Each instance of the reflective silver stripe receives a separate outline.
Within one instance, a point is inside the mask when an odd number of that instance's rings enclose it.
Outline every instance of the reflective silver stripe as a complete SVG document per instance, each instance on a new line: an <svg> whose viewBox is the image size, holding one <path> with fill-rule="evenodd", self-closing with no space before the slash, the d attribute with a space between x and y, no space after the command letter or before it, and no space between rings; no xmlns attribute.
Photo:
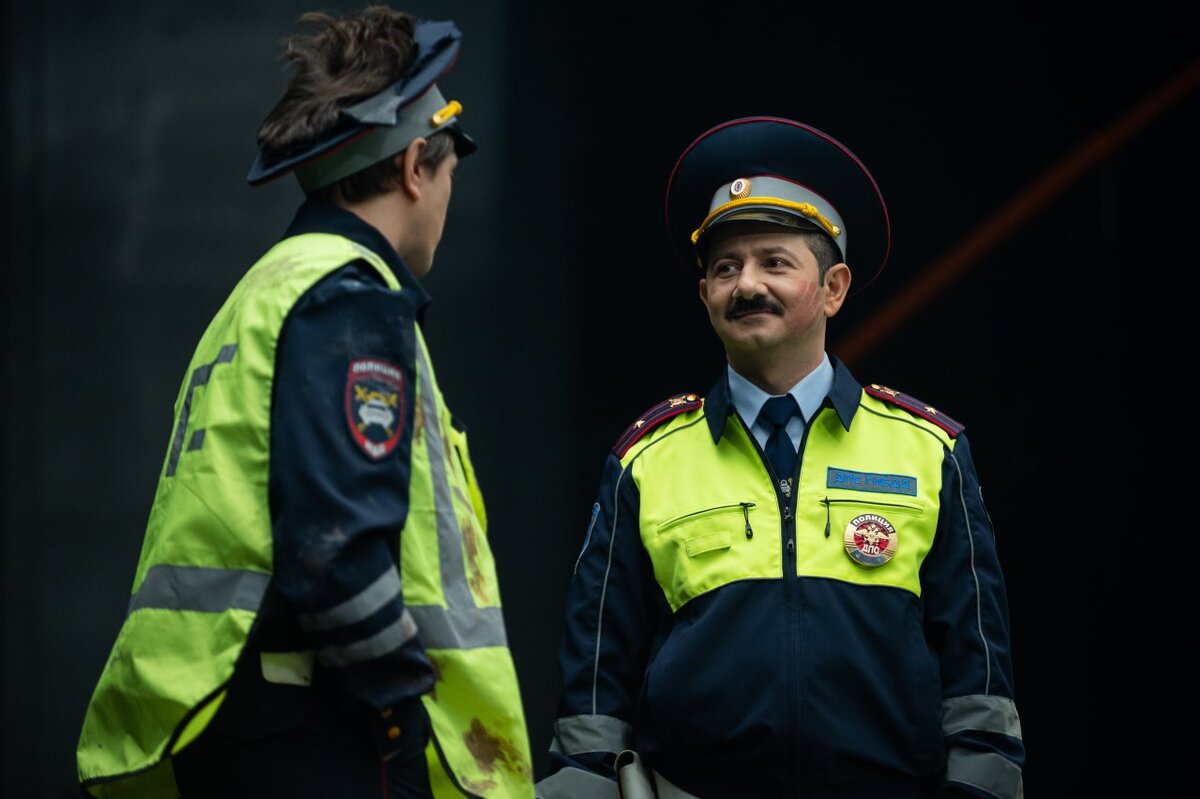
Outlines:
<svg viewBox="0 0 1200 799"><path fill-rule="evenodd" d="M572 767L567 767L536 783L534 787L536 799L619 799L618 787L616 782L591 772Z"/></svg>
<svg viewBox="0 0 1200 799"><path fill-rule="evenodd" d="M436 387L423 336L417 328L417 344L418 392L425 423L425 441L434 493L442 589L446 607L428 605L408 607L419 626L422 645L432 649L467 649L508 645L502 611L500 607L477 607L468 585L463 557L462 534L456 515L447 470L445 442L442 432L436 395Z"/></svg>
<svg viewBox="0 0 1200 799"><path fill-rule="evenodd" d="M299 614L298 619L301 628L309 632L315 632L356 623L370 616L390 601L398 597L401 592L400 578L396 569L391 566L370 585L358 594L333 608L321 612L308 614Z"/></svg>
<svg viewBox="0 0 1200 799"><path fill-rule="evenodd" d="M590 752L608 752L617 753L629 747L632 740L632 729L631 725L617 718L603 715L576 715L557 719L553 724L554 734L550 750L568 755L574 755Z"/></svg>
<svg viewBox="0 0 1200 799"><path fill-rule="evenodd" d="M1016 765L998 754L973 751L960 748L952 748L949 752L945 780L967 784L1000 799L1023 799L1023 781L1021 769Z"/></svg>
<svg viewBox="0 0 1200 799"><path fill-rule="evenodd" d="M475 607L474 599L467 584L462 552L462 535L458 525L447 475L447 465L436 396L436 390L425 344L418 327L417 362L419 373L419 391L425 423L425 440L433 484L443 593L447 606L454 609Z"/></svg>
<svg viewBox="0 0 1200 799"><path fill-rule="evenodd" d="M966 730L976 730L997 733L1018 739L1022 737L1021 725L1015 704L1011 699L999 696L971 695L951 698L942 702L942 719L943 733L948 736Z"/></svg>
<svg viewBox="0 0 1200 799"><path fill-rule="evenodd" d="M437 606L408 605L407 609L412 615L418 625L421 643L426 649L467 649L500 646L508 646L501 608L493 607L460 609Z"/></svg>
<svg viewBox="0 0 1200 799"><path fill-rule="evenodd" d="M975 586L976 607L977 613L977 627L984 650L985 660L985 694L990 692L990 677L991 673L990 650L986 636L983 631L982 616L982 599L978 576L975 565L975 547L970 522L968 509L965 502L965 496L963 492L963 477L961 468L952 450L948 452L955 466L958 476L960 500L962 507L964 521L966 525L971 554L971 572Z"/></svg>
<svg viewBox="0 0 1200 799"><path fill-rule="evenodd" d="M414 637L417 632L417 626L406 608L394 622L371 636L347 645L325 647L317 653L318 661L327 666L343 667L379 657L395 650Z"/></svg>
<svg viewBox="0 0 1200 799"><path fill-rule="evenodd" d="M127 614L146 608L217 613L232 609L257 611L270 579L270 574L257 571L191 566L159 564L151 567L129 604Z"/></svg>

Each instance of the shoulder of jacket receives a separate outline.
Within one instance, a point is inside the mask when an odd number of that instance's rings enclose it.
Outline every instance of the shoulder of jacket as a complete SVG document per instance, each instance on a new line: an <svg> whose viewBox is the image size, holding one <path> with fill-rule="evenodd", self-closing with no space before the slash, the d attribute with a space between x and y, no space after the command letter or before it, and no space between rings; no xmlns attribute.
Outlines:
<svg viewBox="0 0 1200 799"><path fill-rule="evenodd" d="M618 458L623 458L631 447L651 430L677 415L702 407L703 399L696 393L682 393L671 396L648 409L622 433L611 449Z"/></svg>
<svg viewBox="0 0 1200 799"><path fill-rule="evenodd" d="M965 425L961 423L930 405L912 396L883 385L873 383L863 387L865 393L884 402L897 406L917 417L936 426L942 430L951 438L955 438L965 429Z"/></svg>

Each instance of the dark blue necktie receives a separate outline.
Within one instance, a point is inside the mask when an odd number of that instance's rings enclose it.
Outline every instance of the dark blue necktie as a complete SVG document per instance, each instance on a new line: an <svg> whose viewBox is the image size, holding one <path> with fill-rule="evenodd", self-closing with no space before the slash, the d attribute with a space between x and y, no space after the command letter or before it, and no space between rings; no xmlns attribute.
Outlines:
<svg viewBox="0 0 1200 799"><path fill-rule="evenodd" d="M794 397L790 394L769 398L760 411L759 420L769 431L765 452L779 480L790 480L793 476L796 464L797 452L786 430L787 422L800 411Z"/></svg>

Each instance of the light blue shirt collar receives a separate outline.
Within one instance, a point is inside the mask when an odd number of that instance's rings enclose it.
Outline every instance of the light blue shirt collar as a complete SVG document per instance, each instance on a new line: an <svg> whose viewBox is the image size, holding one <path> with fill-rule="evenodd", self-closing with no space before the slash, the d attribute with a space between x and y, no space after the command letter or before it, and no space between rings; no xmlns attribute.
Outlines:
<svg viewBox="0 0 1200 799"><path fill-rule="evenodd" d="M787 431L794 445L798 448L807 422L812 419L828 395L833 383L834 371L827 352L818 366L791 388L789 392L796 400L804 419L795 416L787 425ZM772 396L728 366L727 373L731 399L737 412L748 425L760 447L765 448L769 432L765 426L758 423L758 416L764 404Z"/></svg>

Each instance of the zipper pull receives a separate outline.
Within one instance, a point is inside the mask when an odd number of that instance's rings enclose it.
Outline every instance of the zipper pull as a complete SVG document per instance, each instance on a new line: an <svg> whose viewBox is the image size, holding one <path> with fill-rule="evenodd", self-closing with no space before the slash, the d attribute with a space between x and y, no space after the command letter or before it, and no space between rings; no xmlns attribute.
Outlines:
<svg viewBox="0 0 1200 799"><path fill-rule="evenodd" d="M785 505L783 510L784 510L783 516L785 523L792 521L792 515L789 506Z"/></svg>
<svg viewBox="0 0 1200 799"><path fill-rule="evenodd" d="M745 521L745 534L747 539L752 539L753 535L753 531L750 522L748 513L750 508L755 507L755 503L749 502L741 502L740 504L743 510Z"/></svg>
<svg viewBox="0 0 1200 799"><path fill-rule="evenodd" d="M826 505L827 517L824 532L824 536L827 540L830 536L830 529L831 525L830 516L830 502L827 496L821 502Z"/></svg>

